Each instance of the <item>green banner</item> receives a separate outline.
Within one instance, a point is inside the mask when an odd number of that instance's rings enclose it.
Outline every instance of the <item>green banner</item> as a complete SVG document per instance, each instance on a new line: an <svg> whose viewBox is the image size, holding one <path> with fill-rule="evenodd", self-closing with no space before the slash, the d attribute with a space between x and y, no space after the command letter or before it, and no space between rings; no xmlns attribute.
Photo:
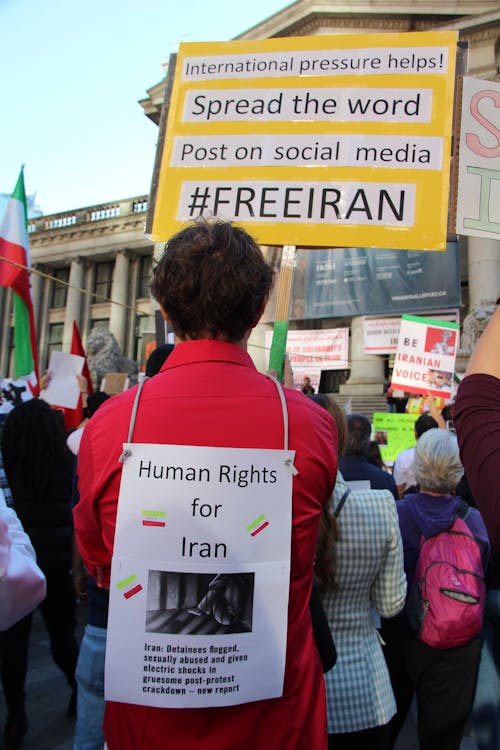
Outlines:
<svg viewBox="0 0 500 750"><path fill-rule="evenodd" d="M277 379L281 382L283 382L284 359L286 352L286 348L288 329L289 326L288 321L274 321L273 337L270 350L269 361L269 370L275 370L277 374Z"/></svg>
<svg viewBox="0 0 500 750"><path fill-rule="evenodd" d="M373 439L378 441L383 461L392 463L400 452L416 444L414 433L414 423L420 414L403 414L383 412L373 414Z"/></svg>

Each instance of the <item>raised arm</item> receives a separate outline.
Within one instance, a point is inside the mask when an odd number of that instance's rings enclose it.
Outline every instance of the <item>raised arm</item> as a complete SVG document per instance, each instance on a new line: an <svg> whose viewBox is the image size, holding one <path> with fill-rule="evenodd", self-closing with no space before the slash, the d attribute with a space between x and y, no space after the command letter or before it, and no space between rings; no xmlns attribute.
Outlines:
<svg viewBox="0 0 500 750"><path fill-rule="evenodd" d="M445 429L446 425L445 421L440 412L436 404L436 399L428 393L424 397L425 402L428 406L430 416L434 418L439 428Z"/></svg>
<svg viewBox="0 0 500 750"><path fill-rule="evenodd" d="M500 458L500 309L497 309L480 338L470 358L466 373L458 389L454 412L454 424L460 445L461 457L474 498L481 512L493 545L500 553L500 474L498 470Z"/></svg>

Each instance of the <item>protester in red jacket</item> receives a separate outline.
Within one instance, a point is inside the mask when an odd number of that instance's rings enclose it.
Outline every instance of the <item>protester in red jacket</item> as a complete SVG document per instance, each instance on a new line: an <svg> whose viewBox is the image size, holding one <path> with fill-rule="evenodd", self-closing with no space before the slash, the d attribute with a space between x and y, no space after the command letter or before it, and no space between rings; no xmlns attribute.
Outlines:
<svg viewBox="0 0 500 750"><path fill-rule="evenodd" d="M283 412L275 383L257 371L245 349L249 335L265 308L273 276L256 243L241 229L224 222L200 222L186 228L170 240L154 272L152 291L180 341L158 375L144 385L135 425L134 442L188 446L211 446L277 450L283 448L284 430ZM321 510L333 490L337 466L335 425L329 414L299 392L285 389L290 449L295 451L294 464L298 473L293 479L291 556L285 674L282 697L211 708L157 708L109 701L106 708L105 735L109 750L159 750L164 747L211 750L305 750L326 748L325 694L321 664L313 637L309 610L314 554ZM90 572L103 587L109 585L121 471L119 459L127 434L136 388L106 402L87 426L82 441L78 465L80 501L75 510L75 525L79 548Z"/></svg>

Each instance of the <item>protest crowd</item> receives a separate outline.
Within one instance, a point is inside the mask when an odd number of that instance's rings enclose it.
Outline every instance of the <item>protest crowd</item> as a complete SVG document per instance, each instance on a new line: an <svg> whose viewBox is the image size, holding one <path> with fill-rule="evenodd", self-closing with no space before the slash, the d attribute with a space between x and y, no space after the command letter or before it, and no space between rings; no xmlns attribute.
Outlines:
<svg viewBox="0 0 500 750"><path fill-rule="evenodd" d="M150 194L46 216L25 194L23 165L0 226L0 683L0 741L7 750L234 750L500 750L500 492L497 465L500 353L498 218L494 186L500 174L499 82L499 1L390 4L296 1L228 42L183 41L139 105L159 129ZM142 7L132 43L99 18L100 36L132 50L126 62L138 68L139 44L161 28L160 13L151 25ZM121 167L145 166L132 145ZM110 90L104 75L84 91ZM209 14L223 36L221 16L213 2ZM87 128L106 150L104 131ZM111 190L110 175L98 187Z"/></svg>
<svg viewBox="0 0 500 750"><path fill-rule="evenodd" d="M358 748L393 749L413 703L416 708L418 740L421 750L457 750L468 726L479 750L500 747L500 648L500 482L497 467L500 391L500 311L495 313L476 346L455 398L445 407L428 393L414 394L414 442L391 462L383 460L384 443L365 414L346 413L333 396L315 392L308 378L295 387L288 357L284 359L282 385L273 373L259 373L246 351L247 340L262 314L273 284L273 273L253 239L243 229L221 221L197 221L170 239L153 273L151 291L176 335L176 345L162 345L151 355L140 383L112 397L94 389L89 376L75 376L82 412L80 425L67 430L68 414L44 400L53 374L43 376L40 393L14 406L2 420L0 512L0 673L8 713L3 735L5 748L21 748L29 732L25 686L33 609L39 607L49 637L52 656L68 685L66 713L75 720L74 750L153 750L163 748ZM249 510L246 537L256 543L261 533L284 538L285 560L275 570L270 550L254 560L242 540L241 565L234 562L229 536L240 516L223 525L229 499L234 496ZM137 501L140 480L192 486L186 517L155 509L155 499ZM181 553L155 546L152 535L175 521L182 526ZM151 551L136 543L124 516L135 511L151 541ZM74 635L77 601L86 608L87 621L80 645ZM397 413L409 394L394 396L389 382L386 410ZM261 641L275 631L276 640L260 659ZM125 651L143 683L121 657ZM179 568L176 555L189 558Z"/></svg>

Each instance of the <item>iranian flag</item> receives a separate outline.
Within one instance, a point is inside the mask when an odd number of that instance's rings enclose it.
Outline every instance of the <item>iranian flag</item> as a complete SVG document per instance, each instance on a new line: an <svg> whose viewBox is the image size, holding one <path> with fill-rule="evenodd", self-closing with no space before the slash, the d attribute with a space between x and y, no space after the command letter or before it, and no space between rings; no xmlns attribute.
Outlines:
<svg viewBox="0 0 500 750"><path fill-rule="evenodd" d="M15 378L26 377L30 384L32 391L36 393L38 389L38 364L33 309L31 297L29 275L30 260L27 221L27 210L23 169L21 170L15 189L9 201L0 231L0 286L10 287L13 291L14 313Z"/></svg>

